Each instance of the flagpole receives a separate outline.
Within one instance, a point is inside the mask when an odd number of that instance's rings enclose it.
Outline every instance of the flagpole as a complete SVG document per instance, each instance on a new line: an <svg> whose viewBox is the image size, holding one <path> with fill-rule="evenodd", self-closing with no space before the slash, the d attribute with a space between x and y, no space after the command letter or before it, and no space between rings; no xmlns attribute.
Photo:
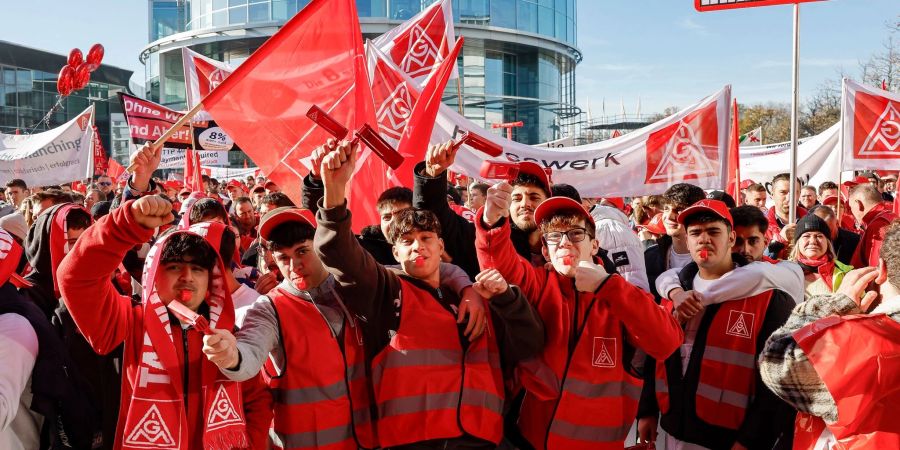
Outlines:
<svg viewBox="0 0 900 450"><path fill-rule="evenodd" d="M152 148L155 153L161 148L165 141L169 139L179 129L186 123L192 119L203 107L202 102L199 102L187 112L167 130L157 140L150 144L150 148ZM135 168L133 163L126 168L126 172L133 173Z"/></svg>
<svg viewBox="0 0 900 450"><path fill-rule="evenodd" d="M459 75L458 77L457 75L456 82L458 101L458 109L460 114L464 116L463 99L462 101L461 87L461 83Z"/></svg>
<svg viewBox="0 0 900 450"><path fill-rule="evenodd" d="M792 96L791 119L791 143L790 166L790 191L789 200L790 204L789 215L789 223L796 223L797 211L797 196L798 194L796 186L797 174L797 153L798 127L799 78L799 4L795 3L793 9L793 51L792 74Z"/></svg>

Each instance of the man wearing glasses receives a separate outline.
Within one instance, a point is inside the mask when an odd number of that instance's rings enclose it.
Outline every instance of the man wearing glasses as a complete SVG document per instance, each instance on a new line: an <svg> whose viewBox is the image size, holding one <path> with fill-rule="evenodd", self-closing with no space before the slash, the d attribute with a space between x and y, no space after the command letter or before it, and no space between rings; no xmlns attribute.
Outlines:
<svg viewBox="0 0 900 450"><path fill-rule="evenodd" d="M109 198L113 189L113 181L109 176L103 175L99 176L96 183L100 190L108 198Z"/></svg>
<svg viewBox="0 0 900 450"><path fill-rule="evenodd" d="M545 325L545 347L540 356L519 364L519 373L525 392L519 423L522 433L535 449L621 449L636 415L642 382L631 362L639 348L654 358L665 358L679 348L684 333L669 311L655 303L651 295L628 283L618 273L608 274L598 258L599 243L595 238L595 222L578 202L566 197L553 197L541 203L534 212L534 220L542 236L541 252L549 263L535 266L517 253L510 238L510 207L512 187L503 181L488 190L487 201L475 221L477 257L483 269L494 268L511 284L518 286L538 311Z"/></svg>

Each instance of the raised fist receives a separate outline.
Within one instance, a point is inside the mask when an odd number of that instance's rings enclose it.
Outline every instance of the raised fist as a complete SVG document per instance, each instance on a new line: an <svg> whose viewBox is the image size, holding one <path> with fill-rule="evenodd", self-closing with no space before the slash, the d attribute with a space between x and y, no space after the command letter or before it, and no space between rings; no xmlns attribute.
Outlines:
<svg viewBox="0 0 900 450"><path fill-rule="evenodd" d="M150 195L142 197L131 204L132 213L136 222L142 226L149 229L154 229L166 224L170 223L174 220L174 216L172 212L172 204L167 200L155 195Z"/></svg>
<svg viewBox="0 0 900 450"><path fill-rule="evenodd" d="M488 189L484 209L484 222L489 225L495 225L502 217L509 217L509 210L512 199L512 186L505 181L501 181Z"/></svg>

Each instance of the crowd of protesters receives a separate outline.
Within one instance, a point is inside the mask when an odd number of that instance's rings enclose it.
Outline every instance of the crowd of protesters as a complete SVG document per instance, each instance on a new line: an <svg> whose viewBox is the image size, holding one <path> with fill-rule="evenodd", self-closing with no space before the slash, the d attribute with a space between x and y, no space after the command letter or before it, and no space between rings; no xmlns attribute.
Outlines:
<svg viewBox="0 0 900 450"><path fill-rule="evenodd" d="M739 198L684 183L672 184L661 196L582 198L576 186L552 183L553 173L524 161L513 180L476 180L450 172L457 150L449 143L431 146L415 169L413 186L386 189L374 205L352 205L377 210L380 221L356 233L346 189L356 166L358 146L330 139L312 153L312 171L301 181L302 198L291 199L263 176L221 182L203 175L203 192L193 191L179 181L154 178L161 152L147 145L132 156L133 173L121 182L102 175L87 183L36 187L17 179L7 181L0 202L0 449L494 449L618 449L634 445L662 449L900 449L900 422L891 411L900 401L895 385L900 376L900 224L892 210L897 174L862 173L849 182L796 187L796 220L791 221L790 175L742 183Z"/></svg>

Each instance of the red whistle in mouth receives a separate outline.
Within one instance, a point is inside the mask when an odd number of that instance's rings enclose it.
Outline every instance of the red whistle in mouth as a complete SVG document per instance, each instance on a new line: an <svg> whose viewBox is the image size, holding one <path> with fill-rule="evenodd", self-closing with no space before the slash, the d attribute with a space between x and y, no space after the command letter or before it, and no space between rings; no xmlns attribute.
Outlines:
<svg viewBox="0 0 900 450"><path fill-rule="evenodd" d="M414 265L417 267L423 267L425 263L425 258L423 257L419 257L414 260Z"/></svg>
<svg viewBox="0 0 900 450"><path fill-rule="evenodd" d="M296 287L301 290L307 290L308 286L308 284L305 278L301 277L296 280L297 285Z"/></svg>
<svg viewBox="0 0 900 450"><path fill-rule="evenodd" d="M699 253L700 258L704 260L708 259L709 254L708 249L703 248L705 249L701 249Z"/></svg>
<svg viewBox="0 0 900 450"><path fill-rule="evenodd" d="M179 300L183 303L185 304L191 301L192 295L191 291L189 290L181 290L179 294Z"/></svg>
<svg viewBox="0 0 900 450"><path fill-rule="evenodd" d="M563 263L566 265L571 266L574 258L571 256L566 256L562 258Z"/></svg>

